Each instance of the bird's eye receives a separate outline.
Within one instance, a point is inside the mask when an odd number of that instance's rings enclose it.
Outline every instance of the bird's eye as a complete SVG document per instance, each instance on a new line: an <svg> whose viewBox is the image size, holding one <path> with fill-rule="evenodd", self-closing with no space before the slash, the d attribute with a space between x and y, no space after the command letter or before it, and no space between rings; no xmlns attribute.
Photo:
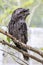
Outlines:
<svg viewBox="0 0 43 65"><path fill-rule="evenodd" d="M21 14L24 14L24 12L21 12Z"/></svg>

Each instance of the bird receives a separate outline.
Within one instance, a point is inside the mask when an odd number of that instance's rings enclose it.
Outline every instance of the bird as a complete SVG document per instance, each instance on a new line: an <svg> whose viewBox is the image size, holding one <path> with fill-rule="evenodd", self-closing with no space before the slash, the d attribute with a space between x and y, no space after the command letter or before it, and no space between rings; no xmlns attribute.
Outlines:
<svg viewBox="0 0 43 65"><path fill-rule="evenodd" d="M28 37L27 33L28 35L27 30L27 26L26 22L25 22L27 17L30 13L29 14L29 9L21 8L17 8L17 9L13 11L10 22L9 22L8 26L8 30L9 34L10 34L18 40L24 43L25 44L27 44L28 38ZM26 48L21 48L20 45L19 45L16 43L15 42L16 47L17 47L22 50L28 53L28 52ZM29 57L25 55L23 55L24 59L27 60L29 59Z"/></svg>

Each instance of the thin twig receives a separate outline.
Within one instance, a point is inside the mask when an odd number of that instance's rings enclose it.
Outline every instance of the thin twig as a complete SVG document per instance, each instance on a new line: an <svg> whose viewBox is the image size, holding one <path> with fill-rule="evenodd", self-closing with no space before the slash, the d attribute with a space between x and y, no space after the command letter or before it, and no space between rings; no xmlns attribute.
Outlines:
<svg viewBox="0 0 43 65"><path fill-rule="evenodd" d="M25 55L41 63L43 63L43 60L36 57L28 53L27 53L24 51L20 49L15 46L8 43L4 41L0 41L0 43L4 44L2 45L7 45L12 48L15 49Z"/></svg>
<svg viewBox="0 0 43 65"><path fill-rule="evenodd" d="M6 52L8 54L13 56L17 58L23 62L27 65L28 65L28 63L18 57L12 53L9 52L2 49L0 49L2 51Z"/></svg>
<svg viewBox="0 0 43 65"><path fill-rule="evenodd" d="M8 54L13 56L13 54L10 53L2 49L0 49L2 51L6 52ZM14 57L12 57L18 64L22 65L22 64L15 60ZM15 54L14 56L16 57Z"/></svg>
<svg viewBox="0 0 43 65"><path fill-rule="evenodd" d="M14 60L21 65L25 65L24 64L17 61L17 59L16 61L14 57L12 57L13 59Z"/></svg>
<svg viewBox="0 0 43 65"><path fill-rule="evenodd" d="M43 57L43 52L42 52L39 50L32 47L21 42L11 35L5 31L4 30L0 30L0 34L1 33L9 37L15 42L23 48L25 48L29 50L33 51Z"/></svg>

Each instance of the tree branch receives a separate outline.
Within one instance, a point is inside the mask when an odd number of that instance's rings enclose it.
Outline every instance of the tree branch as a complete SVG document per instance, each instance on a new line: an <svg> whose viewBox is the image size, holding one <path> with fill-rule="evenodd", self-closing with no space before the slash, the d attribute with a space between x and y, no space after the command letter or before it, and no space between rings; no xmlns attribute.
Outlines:
<svg viewBox="0 0 43 65"><path fill-rule="evenodd" d="M29 50L33 51L43 57L43 52L42 52L39 50L32 47L28 45L26 45L18 40L14 37L5 31L4 30L0 30L0 34L1 33L11 38L12 40L23 48L23 47Z"/></svg>
<svg viewBox="0 0 43 65"><path fill-rule="evenodd" d="M7 45L12 48L16 50L29 57L41 63L43 63L43 60L36 57L28 53L27 53L13 45L8 43L3 40L4 41L0 41L0 43L4 44L2 45Z"/></svg>
<svg viewBox="0 0 43 65"><path fill-rule="evenodd" d="M2 51L3 51L8 54L12 56L15 56L12 58L16 57L16 58L20 60L27 65L30 65L28 63L23 60L12 53L9 52L2 49L0 49ZM3 45L4 45L4 44L3 43Z"/></svg>

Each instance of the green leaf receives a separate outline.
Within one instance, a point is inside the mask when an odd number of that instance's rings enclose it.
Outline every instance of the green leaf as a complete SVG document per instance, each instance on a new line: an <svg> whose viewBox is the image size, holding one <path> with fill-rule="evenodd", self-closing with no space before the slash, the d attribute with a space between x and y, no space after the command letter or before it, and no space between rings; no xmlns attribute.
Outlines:
<svg viewBox="0 0 43 65"><path fill-rule="evenodd" d="M42 50L43 50L43 48L39 48Z"/></svg>
<svg viewBox="0 0 43 65"><path fill-rule="evenodd" d="M6 40L6 36L0 33L0 39Z"/></svg>
<svg viewBox="0 0 43 65"><path fill-rule="evenodd" d="M11 38L7 37L7 40L10 44L10 39Z"/></svg>
<svg viewBox="0 0 43 65"><path fill-rule="evenodd" d="M20 7L27 7L33 4L34 2L34 0L30 0L26 2Z"/></svg>

